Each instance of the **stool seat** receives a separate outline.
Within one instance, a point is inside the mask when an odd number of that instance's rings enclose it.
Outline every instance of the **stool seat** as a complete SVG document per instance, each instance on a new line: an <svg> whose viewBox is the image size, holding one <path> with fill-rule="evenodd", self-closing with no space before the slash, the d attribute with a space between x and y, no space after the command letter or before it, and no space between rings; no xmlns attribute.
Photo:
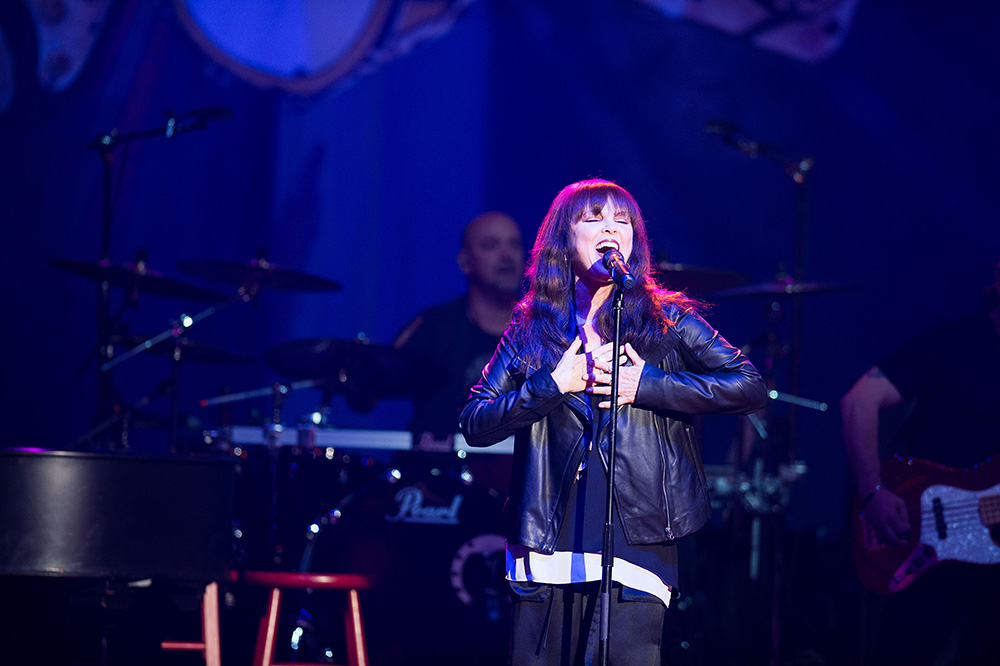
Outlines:
<svg viewBox="0 0 1000 666"><path fill-rule="evenodd" d="M244 571L241 576L242 581L248 584L289 589L310 589L351 590L370 589L374 583L373 577L359 574L342 574L298 572L264 571Z"/></svg>
<svg viewBox="0 0 1000 666"><path fill-rule="evenodd" d="M267 612L261 619L257 639L254 662L255 666L292 666L274 663L275 643L281 599L283 589L305 589L342 590L347 592L347 607L344 612L347 646L348 666L368 666L367 650L363 628L358 591L371 588L376 583L373 576L355 574L265 571L243 571L238 578L246 584L271 588ZM296 666L321 666L302 662L296 662Z"/></svg>

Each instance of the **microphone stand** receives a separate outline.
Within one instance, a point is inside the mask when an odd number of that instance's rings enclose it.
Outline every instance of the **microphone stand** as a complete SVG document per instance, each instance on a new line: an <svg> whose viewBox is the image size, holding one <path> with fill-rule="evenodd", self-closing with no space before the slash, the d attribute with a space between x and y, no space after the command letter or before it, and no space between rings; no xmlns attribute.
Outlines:
<svg viewBox="0 0 1000 666"><path fill-rule="evenodd" d="M174 138L177 134L206 129L209 120L228 119L232 114L231 109L208 107L181 114L166 111L167 121L159 127L123 134L116 127L107 133L100 135L88 144L87 148L97 150L102 166L101 228L100 262L110 262L115 199L114 186L114 149L120 145L126 145L136 140L155 137ZM111 316L110 285L106 279L98 284L96 321L97 325L99 358L104 366L97 376L95 424L113 422L116 400L113 377L111 372L113 348L111 343L112 327L118 316Z"/></svg>
<svg viewBox="0 0 1000 666"><path fill-rule="evenodd" d="M616 286L613 298L614 328L613 338L612 373L610 399L610 415L606 509L602 551L602 578L600 590L600 624L598 666L606 666L608 661L610 610L614 548L613 512L617 418L620 348L621 344L621 317L623 306L624 291L620 286Z"/></svg>

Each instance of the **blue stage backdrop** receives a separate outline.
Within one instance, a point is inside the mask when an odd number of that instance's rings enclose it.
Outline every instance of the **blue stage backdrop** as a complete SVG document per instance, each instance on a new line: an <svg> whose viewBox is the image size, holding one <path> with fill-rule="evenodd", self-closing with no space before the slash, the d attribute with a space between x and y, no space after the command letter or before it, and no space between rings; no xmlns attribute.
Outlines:
<svg viewBox="0 0 1000 666"><path fill-rule="evenodd" d="M647 217L654 249L673 262L742 273L750 284L769 283L782 271L826 288L801 296L801 334L795 343L790 306L776 326L780 338L802 354L798 374L784 354L772 370L777 389L830 405L826 413L774 403L773 436L808 468L806 480L793 486L790 526L839 531L847 487L837 403L854 379L909 335L952 313L973 310L1000 254L997 196L998 104L996 9L943 3L831 2L815 15L768 23L748 5L730 17L714 2L358 2L353 16L329 16L323 3L274 3L257 14L221 3L126 0L60 4L13 0L0 12L0 213L4 304L2 367L3 446L74 448L94 424L98 363L94 356L98 286L93 280L50 264L53 259L97 263L107 227L111 261L124 265L145 251L150 269L233 297L238 286L190 277L178 265L205 260L248 262L262 249L273 264L343 284L340 292L264 291L253 303L234 302L188 330L189 340L249 357L244 364L183 362L177 384L186 429L219 426L221 410L197 405L224 390L249 392L282 380L261 359L274 344L313 336L387 343L419 309L461 293L465 284L454 260L463 223L485 209L512 213L528 241L561 186L593 175L615 180L635 194ZM113 369L113 386L141 418L162 420L168 414L171 360L149 350ZM764 367L771 297L715 299L708 319ZM154 336L181 314L197 314L207 303L142 292L120 317L133 335ZM410 412L406 400L388 400L361 412L336 395L328 418L334 427L402 429ZM705 422L706 460L723 463L741 423L729 417ZM320 392L303 388L286 401L283 416L292 425L318 406ZM233 421L251 424L270 413L264 397L232 404ZM116 129L107 207L103 161L92 142ZM130 447L163 447L162 429L136 427ZM111 312L117 312L124 290L112 288ZM810 165L799 184L788 166Z"/></svg>

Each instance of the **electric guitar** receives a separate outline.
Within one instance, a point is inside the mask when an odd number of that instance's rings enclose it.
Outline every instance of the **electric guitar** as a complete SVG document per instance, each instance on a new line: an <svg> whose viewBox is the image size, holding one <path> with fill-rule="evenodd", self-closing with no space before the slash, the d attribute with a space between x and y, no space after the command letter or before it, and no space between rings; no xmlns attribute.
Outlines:
<svg viewBox="0 0 1000 666"><path fill-rule="evenodd" d="M948 560L985 565L1000 563L1000 457L966 469L956 469L917 459L893 456L882 461L883 486L900 496L906 504L910 519L911 535L907 545L893 546L882 543L865 519L860 498L856 501L852 531L853 558L860 581L871 591L881 594L891 594L904 589L937 563Z"/></svg>

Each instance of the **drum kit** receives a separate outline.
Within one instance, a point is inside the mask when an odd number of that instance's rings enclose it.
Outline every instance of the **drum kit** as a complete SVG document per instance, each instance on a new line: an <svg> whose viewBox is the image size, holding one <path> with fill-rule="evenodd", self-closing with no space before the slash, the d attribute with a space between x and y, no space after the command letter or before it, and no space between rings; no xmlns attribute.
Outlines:
<svg viewBox="0 0 1000 666"><path fill-rule="evenodd" d="M245 514L237 520L235 558L256 567L351 570L392 576L393 597L372 596L373 627L384 626L396 631L378 638L385 649L416 655L427 636L436 635L435 645L449 645L488 664L491 652L503 656L507 632L507 594L502 594L504 545L501 512L504 489L480 486L460 456L406 450L411 439L357 435L358 445L326 444L313 423L285 431L282 422L283 399L293 390L314 389L321 393L320 406L338 394L354 400L412 397L418 391L429 390L426 368L402 351L363 339L309 338L281 342L264 350L262 362L283 380L269 386L202 399L199 404L206 407L256 399L270 400L270 418L254 430L256 439L223 426L201 433L215 452L238 456L244 471L235 501ZM95 420L96 426L77 441L119 449L128 448L128 422L121 414L136 413L158 395L170 395L170 418L149 419L147 425L169 429L171 452L179 447L178 365L186 363L249 365L259 360L239 351L197 341L193 325L231 305L252 302L264 291L337 292L342 286L331 280L271 263L260 250L250 262L206 260L179 262L178 270L194 279L230 286L231 294L170 277L150 268L144 252L127 264L50 259L52 266L125 293L124 305L106 320L98 346L101 375L143 353L170 358L171 377L129 409L121 406ZM761 297L776 299L842 289L840 285L796 282L786 278L751 285L743 274L661 260L656 267L658 278L665 286L710 299ZM715 501L741 500L748 510L765 513L787 499L787 469L778 476L716 474L711 481ZM128 333L121 320L128 307L147 294L206 304L201 313L177 316L166 330L150 337ZM443 605L430 615L425 610L436 589ZM311 629L302 640L319 640ZM320 654L327 648L317 644L310 649ZM411 636L398 627L414 628ZM325 620L315 616L310 627Z"/></svg>
<svg viewBox="0 0 1000 666"><path fill-rule="evenodd" d="M805 282L796 280L780 269L774 279L750 284L745 274L671 262L661 257L655 268L659 279L667 288L684 291L713 301L752 298L767 300L767 325L765 333L742 348L746 353L759 342L766 342L764 362L759 365L765 376L770 400L826 413L828 406L825 402L804 398L791 392L777 390L778 381L774 374L779 357L792 354L787 343L782 340L777 329L790 301L797 301L802 295L841 292L852 289L851 285L829 282ZM747 427L735 457L740 463L706 466L714 506L718 508L735 499L749 515L759 516L772 514L786 508L789 496L789 484L801 478L807 472L804 463L796 458L796 448L789 443L783 455L762 448L772 439L772 433L768 432L768 418L766 409L746 417ZM791 377L791 385L797 386L797 378ZM756 577L756 570L751 570L751 576Z"/></svg>
<svg viewBox="0 0 1000 666"><path fill-rule="evenodd" d="M264 350L262 362L281 379L273 385L199 400L204 407L260 399L270 402L269 418L257 426L227 426L204 430L189 441L206 444L211 453L238 457L232 565L269 569L328 570L376 573L391 584L371 593L366 606L371 655L388 664L401 654L449 653L457 664L472 656L480 664L501 655L508 633L500 492L477 482L470 469L467 449L444 454L413 451L411 434L391 431L356 431L317 428L314 422L283 429L283 401L291 391L308 388L321 392L320 405L341 394L350 400L409 398L419 390L434 390L425 365L403 351L362 339L312 338L281 342ZM260 252L251 262L184 261L177 268L189 276L235 288L232 295L163 275L149 266L143 253L127 265L51 259L51 266L125 292L125 304L110 318L98 344L101 375L140 355L168 356L175 371L151 393L130 406L117 406L110 417L95 419L96 425L77 442L100 450L133 450L127 432L138 425L169 430L171 453L198 453L179 438L178 366L185 363L252 364L259 360L238 351L197 341L195 324L229 305L252 302L264 291L334 292L342 286L327 279L272 264ZM128 333L121 316L146 294L207 304L198 315L179 315L165 332L150 337ZM300 656L310 650L320 662L329 648L325 638L336 633L321 613L289 620L299 625ZM141 411L160 395L171 395L171 417L148 418Z"/></svg>
<svg viewBox="0 0 1000 666"><path fill-rule="evenodd" d="M114 130L89 144L101 155L104 172L101 260L93 262L51 258L50 265L98 284L97 342L86 363L97 357L97 415L92 428L75 442L73 448L130 449L129 430L155 398L169 396L169 417L149 417L145 424L168 430L169 451L191 453L181 445L180 366L190 363L247 365L261 362L282 379L268 386L204 398L198 403L204 407L256 400L270 401L269 417L251 427L224 422L192 439L219 453L238 457L233 554L234 567L348 570L377 574L390 584L370 598L369 631L385 631L372 637L373 661L384 663L505 663L509 613L504 586L504 544L501 511L504 488L487 488L476 480L470 458L481 456L503 466L499 456L460 449L443 453L414 450L409 434L386 431L344 431L313 421L288 430L282 425L285 399L300 388L320 392L320 413L336 394L357 410L382 398L408 398L430 389L427 369L401 351L363 339L315 338L285 341L267 348L260 358L199 341L193 326L230 306L257 303L261 292L338 292L342 285L325 278L272 263L262 249L249 261L183 260L175 268L191 279L230 288L228 292L169 277L151 267L144 251L125 264L109 260L113 210L112 151L129 141L199 130L227 114L170 114L163 126L126 135ZM840 289L839 285L800 282L784 277L754 285L741 273L660 260L654 269L664 286L706 299L762 297L781 302L807 294ZM758 471L751 477L718 474L712 483L717 499L741 503L756 516L769 512L784 501L787 475L769 476ZM139 355L159 355L171 359L171 375L132 405L119 405L111 373ZM178 314L164 331L148 336L133 334L123 318L146 295L205 305L196 314ZM326 643L318 632L325 616L297 617L293 634L313 653L314 661L328 660ZM110 290L123 290L121 307L112 312ZM795 395L772 392L774 399L798 400ZM763 439L767 420L754 424Z"/></svg>

